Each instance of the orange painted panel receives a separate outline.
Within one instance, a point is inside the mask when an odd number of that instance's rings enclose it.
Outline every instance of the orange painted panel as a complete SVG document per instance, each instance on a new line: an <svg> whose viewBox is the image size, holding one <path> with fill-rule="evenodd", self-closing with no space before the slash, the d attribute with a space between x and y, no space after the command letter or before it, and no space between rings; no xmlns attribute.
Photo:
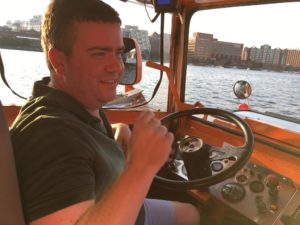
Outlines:
<svg viewBox="0 0 300 225"><path fill-rule="evenodd" d="M21 107L22 106L16 106L13 105L9 106L3 106L5 115L7 120L8 126L10 127L17 116Z"/></svg>

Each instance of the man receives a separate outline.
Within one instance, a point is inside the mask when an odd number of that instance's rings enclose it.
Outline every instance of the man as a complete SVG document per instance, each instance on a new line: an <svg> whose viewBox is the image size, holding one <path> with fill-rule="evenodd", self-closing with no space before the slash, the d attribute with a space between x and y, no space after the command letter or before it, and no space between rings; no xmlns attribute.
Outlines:
<svg viewBox="0 0 300 225"><path fill-rule="evenodd" d="M147 225L156 224L199 224L199 216L196 208L190 204L158 200L144 200L153 178L159 169L167 159L170 152L173 137L151 112L142 112L136 120L132 133L126 124L117 124L110 126L100 106L115 98L117 85L124 70L121 54L124 49L119 16L109 5L97 0L52 0L45 14L42 29L42 43L51 76L35 83L33 90L33 95L23 107L11 130L23 206L26 222L32 225L106 224L111 225L143 224ZM119 146L126 146L126 158Z"/></svg>

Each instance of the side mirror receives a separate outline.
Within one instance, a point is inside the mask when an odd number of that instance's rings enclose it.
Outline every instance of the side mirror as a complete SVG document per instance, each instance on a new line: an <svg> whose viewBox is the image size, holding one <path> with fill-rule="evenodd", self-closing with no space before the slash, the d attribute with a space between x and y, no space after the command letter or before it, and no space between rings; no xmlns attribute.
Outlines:
<svg viewBox="0 0 300 225"><path fill-rule="evenodd" d="M234 85L233 89L234 93L237 97L237 98L242 99L246 99L251 95L252 91L252 90L251 86L249 82L242 80L238 80L240 81L237 81Z"/></svg>
<svg viewBox="0 0 300 225"><path fill-rule="evenodd" d="M141 51L139 45L136 40L132 39L133 38L124 37L123 39L124 45L125 47L123 56L122 56L125 67L125 70L122 78L120 82L120 84L125 85L133 85L139 83L141 79L142 73L142 60Z"/></svg>

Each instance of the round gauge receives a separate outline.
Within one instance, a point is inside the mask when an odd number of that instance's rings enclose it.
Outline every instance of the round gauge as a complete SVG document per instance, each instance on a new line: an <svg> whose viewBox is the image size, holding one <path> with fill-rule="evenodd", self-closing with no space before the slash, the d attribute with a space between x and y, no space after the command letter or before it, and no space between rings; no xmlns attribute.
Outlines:
<svg viewBox="0 0 300 225"><path fill-rule="evenodd" d="M247 176L244 174L240 174L235 177L236 181L242 184L247 184L248 182L248 176Z"/></svg>
<svg viewBox="0 0 300 225"><path fill-rule="evenodd" d="M264 189L264 185L261 181L257 180L256 181L252 181L250 184L250 190L255 193L259 193L263 191Z"/></svg>
<svg viewBox="0 0 300 225"><path fill-rule="evenodd" d="M243 186L241 184L237 183L228 183L223 186L221 192L224 199L230 202L238 202L242 200L244 198L245 194L245 190Z"/></svg>
<svg viewBox="0 0 300 225"><path fill-rule="evenodd" d="M214 162L211 164L211 168L214 172L218 172L222 170L223 168L223 164L220 162Z"/></svg>

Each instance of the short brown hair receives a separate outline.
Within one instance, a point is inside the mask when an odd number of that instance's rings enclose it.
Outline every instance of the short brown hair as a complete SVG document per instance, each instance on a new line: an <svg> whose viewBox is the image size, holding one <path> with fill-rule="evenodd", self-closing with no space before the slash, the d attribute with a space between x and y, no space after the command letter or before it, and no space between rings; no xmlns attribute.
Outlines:
<svg viewBox="0 0 300 225"><path fill-rule="evenodd" d="M72 30L72 26L74 22L97 21L108 23L117 23L121 24L121 20L118 13L109 5L99 0L51 0L45 13L43 20L41 32L41 39L43 50L46 55L47 64L49 69L53 70L52 66L49 61L48 54L49 49L53 47L64 52L67 56L71 55L72 51L72 46L75 36L74 30Z"/></svg>

